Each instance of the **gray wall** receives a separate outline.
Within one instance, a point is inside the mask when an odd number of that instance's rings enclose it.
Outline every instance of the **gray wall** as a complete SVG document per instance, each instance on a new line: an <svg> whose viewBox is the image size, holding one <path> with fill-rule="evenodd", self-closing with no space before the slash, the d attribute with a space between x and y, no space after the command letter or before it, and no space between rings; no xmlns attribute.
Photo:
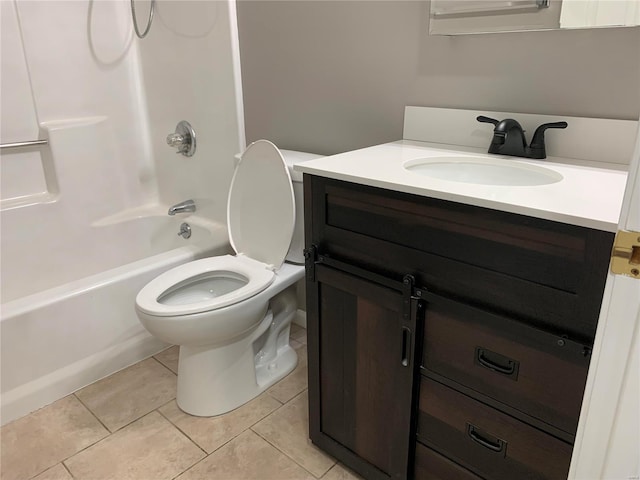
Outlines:
<svg viewBox="0 0 640 480"><path fill-rule="evenodd" d="M428 1L258 1L240 0L238 4L238 13L247 141L268 138L281 147L323 154L332 154L401 138L404 105L415 105L638 120L640 113L640 27L612 29L511 33L450 37L428 36Z"/></svg>

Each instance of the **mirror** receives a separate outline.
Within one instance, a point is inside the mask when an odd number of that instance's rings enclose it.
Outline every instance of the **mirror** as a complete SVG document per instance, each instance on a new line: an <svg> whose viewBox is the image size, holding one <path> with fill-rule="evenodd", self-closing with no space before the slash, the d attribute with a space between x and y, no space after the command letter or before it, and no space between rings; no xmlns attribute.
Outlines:
<svg viewBox="0 0 640 480"><path fill-rule="evenodd" d="M640 0L431 0L429 34L434 35L452 35L577 28L622 27L640 25Z"/></svg>

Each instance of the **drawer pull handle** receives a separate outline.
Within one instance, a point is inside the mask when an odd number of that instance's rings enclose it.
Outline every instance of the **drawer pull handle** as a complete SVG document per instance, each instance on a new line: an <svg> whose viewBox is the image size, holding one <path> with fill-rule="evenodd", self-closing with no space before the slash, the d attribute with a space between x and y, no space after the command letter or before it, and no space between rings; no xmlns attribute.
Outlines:
<svg viewBox="0 0 640 480"><path fill-rule="evenodd" d="M495 353L480 347L476 347L476 363L491 370L504 375L509 376L517 377L519 362ZM489 358L490 355L493 359Z"/></svg>
<svg viewBox="0 0 640 480"><path fill-rule="evenodd" d="M402 327L402 355L401 366L405 367L409 366L409 363L411 351L411 330L407 327Z"/></svg>
<svg viewBox="0 0 640 480"><path fill-rule="evenodd" d="M480 433L479 429L475 426L467 422L467 434L473 441L490 450L497 453L501 453L506 454L506 448L507 442L492 436ZM489 438L486 437L493 437Z"/></svg>

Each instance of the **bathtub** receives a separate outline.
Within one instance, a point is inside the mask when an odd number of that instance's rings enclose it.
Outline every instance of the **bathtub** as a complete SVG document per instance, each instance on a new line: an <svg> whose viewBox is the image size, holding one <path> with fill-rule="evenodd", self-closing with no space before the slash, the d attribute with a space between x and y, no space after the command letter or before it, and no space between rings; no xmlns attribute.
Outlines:
<svg viewBox="0 0 640 480"><path fill-rule="evenodd" d="M0 421L2 425L44 406L85 386L162 350L166 345L152 337L141 325L134 310L136 293L150 280L168 269L188 261L206 256L229 253L226 226L211 223L194 215L180 218L163 215L150 215L133 218L129 215L108 218L90 225L96 243L110 242L112 248L104 249L105 255L95 256L90 248L76 250L68 268L22 273L18 267L12 268L8 246L3 252L3 286L14 286L11 300L2 303L0 321L0 396L1 400ZM27 294L20 296L19 285L29 273L37 277L28 285L38 284L39 291L22 290ZM192 226L192 236L188 240L176 235L183 220Z"/></svg>

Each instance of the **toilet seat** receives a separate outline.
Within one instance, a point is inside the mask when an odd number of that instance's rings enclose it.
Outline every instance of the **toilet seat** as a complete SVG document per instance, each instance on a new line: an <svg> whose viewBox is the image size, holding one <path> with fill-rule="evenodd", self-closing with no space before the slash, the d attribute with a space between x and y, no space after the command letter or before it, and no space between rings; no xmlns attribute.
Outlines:
<svg viewBox="0 0 640 480"><path fill-rule="evenodd" d="M289 171L285 161L277 147L269 141L260 140L251 144L244 152L234 172L228 197L227 214L230 243L237 254L206 258L181 265L162 274L147 284L138 294L136 301L138 310L149 315L163 317L189 315L218 309L239 303L267 288L275 279L274 271L282 266L290 245L295 224L295 199ZM193 301L181 301L177 303L162 302L163 298L181 290L185 291L206 278L228 278L232 282L241 280L244 284L218 295L190 295L186 291L185 300L193 296Z"/></svg>
<svg viewBox="0 0 640 480"><path fill-rule="evenodd" d="M264 264L241 255L239 256L225 255L192 261L174 268L160 275L146 285L138 294L136 301L138 309L147 314L157 316L170 316L194 314L218 309L235 304L255 295L269 286L275 280L275 273ZM247 280L244 285L225 294L194 303L172 305L164 303L160 300L169 292L188 287L195 282L209 275L223 276L230 273L232 278L243 277Z"/></svg>
<svg viewBox="0 0 640 480"><path fill-rule="evenodd" d="M243 153L233 175L227 203L227 220L230 242L234 250L238 253L272 266L277 269L284 261L292 239L296 218L294 192L289 170L278 148L272 142L260 140L251 144Z"/></svg>

